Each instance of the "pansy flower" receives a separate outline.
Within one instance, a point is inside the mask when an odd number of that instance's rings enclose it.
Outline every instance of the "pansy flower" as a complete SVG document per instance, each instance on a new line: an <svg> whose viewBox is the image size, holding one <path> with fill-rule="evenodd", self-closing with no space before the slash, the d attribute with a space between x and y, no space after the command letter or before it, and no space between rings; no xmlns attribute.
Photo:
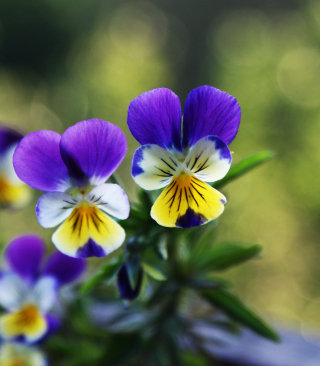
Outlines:
<svg viewBox="0 0 320 366"><path fill-rule="evenodd" d="M119 247L124 241L125 233L122 227L107 215L109 214L119 219L126 219L129 214L129 200L121 187L115 184L104 183L115 171L125 156L127 147L125 134L118 127L108 122L96 119L92 119L80 122L66 130L61 136L56 132L44 130L31 133L23 138L16 149L13 160L15 169L18 176L31 187L48 192L39 197L36 208L36 214L40 225L46 228L54 227L62 223L52 236L52 241L61 252L72 257L103 257Z"/></svg>
<svg viewBox="0 0 320 366"><path fill-rule="evenodd" d="M13 154L19 142L23 136L18 132L12 129L0 125L0 207L7 208L20 209L26 206L31 197L31 189L19 179L16 174L13 167Z"/></svg>
<svg viewBox="0 0 320 366"><path fill-rule="evenodd" d="M5 257L10 269L6 271L1 272L0 283L0 304L5 310L5 314L0 315L0 336L5 340L21 340L27 343L33 343L38 341L56 329L59 320L54 314L50 312L56 303L59 290L63 285L70 283L77 279L84 271L86 262L82 259L72 258L59 252L52 254L44 264L43 259L45 246L41 238L33 235L24 235L13 240L6 249L5 253Z"/></svg>
<svg viewBox="0 0 320 366"><path fill-rule="evenodd" d="M161 225L168 227L176 227L187 228L204 224L216 218L223 212L226 197L206 183L222 179L229 170L232 159L228 146L236 136L241 118L240 106L234 97L218 89L208 86L202 86L191 91L187 98L183 113L183 124L179 98L170 90L165 88L155 89L142 94L131 102L128 111L128 125L132 134L142 146L136 150L133 158L132 169L132 177L138 185L147 190L153 190L166 187L156 201L151 210L151 217Z"/></svg>
<svg viewBox="0 0 320 366"><path fill-rule="evenodd" d="M17 343L6 342L0 345L0 366L47 366L48 362L42 352L35 348L25 345Z"/></svg>

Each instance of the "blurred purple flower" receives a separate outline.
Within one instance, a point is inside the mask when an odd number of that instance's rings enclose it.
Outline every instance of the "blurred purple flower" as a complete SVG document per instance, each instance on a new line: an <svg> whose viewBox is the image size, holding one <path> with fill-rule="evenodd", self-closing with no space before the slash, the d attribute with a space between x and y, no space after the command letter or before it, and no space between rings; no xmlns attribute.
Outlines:
<svg viewBox="0 0 320 366"><path fill-rule="evenodd" d="M11 270L1 272L0 281L0 305L5 309L6 314L0 316L0 334L3 339L8 340L14 340L18 339L28 343L33 343L38 341L49 334L58 327L59 321L50 311L55 304L60 287L64 285L72 282L79 278L84 271L86 265L83 259L72 258L58 252L52 254L42 266L42 262L44 254L45 246L41 238L34 235L25 235L17 238L10 242L5 251L5 258Z"/></svg>
<svg viewBox="0 0 320 366"><path fill-rule="evenodd" d="M170 90L165 88L154 89L143 94L131 101L128 112L128 125L132 134L142 145L134 154L132 166L132 176L136 183L146 190L153 190L167 187L158 198L151 210L151 216L161 225L169 227L177 227L186 228L204 224L216 218L223 212L226 199L223 195L205 182L212 182L222 179L227 173L230 167L232 159L228 146L236 136L240 122L241 111L236 99L230 95L218 89L208 86L202 86L191 91L186 101L183 114L183 124L179 98Z"/></svg>
<svg viewBox="0 0 320 366"><path fill-rule="evenodd" d="M6 208L21 209L27 205L31 197L31 189L19 179L16 174L13 167L13 154L20 140L22 139L23 135L16 131L7 127L0 125L0 207Z"/></svg>
<svg viewBox="0 0 320 366"><path fill-rule="evenodd" d="M135 285L136 286L132 286L129 276L128 272L127 263L124 263L119 272L117 276L117 283L121 298L127 300L132 300L136 299L139 295L140 293L143 276L143 271L141 267L139 266L137 278Z"/></svg>
<svg viewBox="0 0 320 366"><path fill-rule="evenodd" d="M53 235L52 240L56 247L64 254L75 257L105 256L119 247L124 241L125 233L121 226L111 219L107 214L114 216L119 219L126 219L129 214L129 204L127 196L121 187L115 184L108 184L104 183L115 171L125 156L127 147L125 136L119 128L111 123L96 119L92 119L80 122L66 130L61 137L57 132L43 130L31 133L22 139L15 152L13 160L15 170L18 176L31 187L48 192L44 194L39 198L36 208L36 214L41 226L49 228L62 224Z"/></svg>

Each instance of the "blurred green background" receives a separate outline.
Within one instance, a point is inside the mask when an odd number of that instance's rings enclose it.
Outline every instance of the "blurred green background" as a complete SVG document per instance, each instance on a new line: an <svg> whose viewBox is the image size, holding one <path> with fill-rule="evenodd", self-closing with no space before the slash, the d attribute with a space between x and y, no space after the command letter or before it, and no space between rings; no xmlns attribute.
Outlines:
<svg viewBox="0 0 320 366"><path fill-rule="evenodd" d="M242 120L238 136L231 146L235 162L257 151L269 149L278 153L274 160L227 187L225 192L229 200L225 212L220 219L219 240L240 241L244 243L261 243L264 247L264 259L236 268L227 274L235 281L237 292L249 303L275 322L296 328L306 335L310 329L320 331L320 185L320 1L198 0L126 1L118 0L0 0L0 121L27 133L39 129L51 129L62 133L68 126L89 118L100 118L121 126L128 138L128 154L119 170L127 192L134 199L136 188L130 174L131 157L138 144L131 136L126 125L126 111L131 100L143 92L158 87L168 87L178 94L183 105L189 90L208 83L237 97L242 109ZM48 245L53 231L41 228L34 214L35 199L41 194L36 191L32 204L21 212L1 211L0 236L2 243L21 233L33 231L47 238Z"/></svg>

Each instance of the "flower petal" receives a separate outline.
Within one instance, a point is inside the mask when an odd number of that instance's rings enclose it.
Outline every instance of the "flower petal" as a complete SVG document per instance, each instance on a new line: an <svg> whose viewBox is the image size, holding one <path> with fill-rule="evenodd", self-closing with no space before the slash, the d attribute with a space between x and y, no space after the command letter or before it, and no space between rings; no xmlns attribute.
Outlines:
<svg viewBox="0 0 320 366"><path fill-rule="evenodd" d="M193 145L201 138L209 135L213 135L217 136L228 145L230 144L237 134L241 117L241 110L236 98L218 89L208 86L202 86L191 91L187 98L184 109L183 124L183 149Z"/></svg>
<svg viewBox="0 0 320 366"><path fill-rule="evenodd" d="M23 235L11 241L8 245L5 252L5 256L7 261L12 269L24 279L28 281L33 281L38 274L39 266L44 254L45 246L43 241L40 237L33 235Z"/></svg>
<svg viewBox="0 0 320 366"><path fill-rule="evenodd" d="M0 332L1 336L5 339L13 339L19 336L24 336L28 343L32 343L37 341L40 339L46 334L48 327L46 320L36 307L32 305L29 305L14 313L6 314L0 317Z"/></svg>
<svg viewBox="0 0 320 366"><path fill-rule="evenodd" d="M88 206L85 202L82 206L75 209L70 216L57 230L53 235L52 240L59 251L69 256L81 258L91 257L92 256L101 257L105 256L116 249L121 246L125 238L125 233L121 226L119 225L95 206Z"/></svg>
<svg viewBox="0 0 320 366"><path fill-rule="evenodd" d="M16 185L11 183L3 177L0 177L0 207L5 208L17 209L21 209L25 207L29 202L31 198L31 188L24 183Z"/></svg>
<svg viewBox="0 0 320 366"><path fill-rule="evenodd" d="M57 297L57 289L58 285L56 279L52 277L41 277L36 283L30 294L30 303L36 303L39 308L42 312L46 313L52 308L56 301Z"/></svg>
<svg viewBox="0 0 320 366"><path fill-rule="evenodd" d="M216 136L207 136L197 141L197 142L191 149L185 160L186 167L198 178L202 181L213 182L222 179L227 173L231 165L232 157L229 149L225 143L221 139Z"/></svg>
<svg viewBox="0 0 320 366"><path fill-rule="evenodd" d="M13 156L13 164L18 177L28 185L36 189L46 191L64 191L70 187L71 183L69 178L68 171L61 158L59 149L59 145L61 137L59 134L53 131L42 130L31 133L24 137L19 144Z"/></svg>
<svg viewBox="0 0 320 366"><path fill-rule="evenodd" d="M80 122L69 128L63 133L60 144L61 157L79 186L80 187L91 185L99 185L105 182L120 164L126 154L127 146L126 138L120 128L108 122L97 119L92 119Z"/></svg>
<svg viewBox="0 0 320 366"><path fill-rule="evenodd" d="M5 154L9 148L13 145L16 145L22 138L24 136L17 131L8 127L0 125L0 155Z"/></svg>
<svg viewBox="0 0 320 366"><path fill-rule="evenodd" d="M148 144L155 144L169 150L174 149L181 152L181 108L179 98L171 90L164 88L159 88L144 93L137 97L130 103L128 111L128 120L127 120L130 131L135 138L141 145Z"/></svg>
<svg viewBox="0 0 320 366"><path fill-rule="evenodd" d="M48 276L54 277L58 282L59 286L63 286L64 285L72 282L79 278L82 275L86 268L86 264L85 260L71 257L65 255L59 252L56 252L50 256L44 268L43 275Z"/></svg>
<svg viewBox="0 0 320 366"><path fill-rule="evenodd" d="M23 303L28 295L28 288L25 284L20 277L13 273L8 273L3 275L0 279L0 305L7 310L14 311L20 308Z"/></svg>
<svg viewBox="0 0 320 366"><path fill-rule="evenodd" d="M124 219L128 218L130 209L129 201L127 196L123 189L119 185L106 183L98 186L93 189L84 199L91 204L93 204L101 210L104 211L113 216L120 219Z"/></svg>
<svg viewBox="0 0 320 366"><path fill-rule="evenodd" d="M181 172L182 165L171 153L157 145L151 144L146 144L137 149L134 155L132 165L132 171L131 173L133 178L138 185L144 189L151 190L159 189L168 185L171 181L173 176L175 176Z"/></svg>
<svg viewBox="0 0 320 366"><path fill-rule="evenodd" d="M75 206L79 201L79 199L65 193L61 192L49 192L42 195L39 199L36 206L36 215L38 219L39 223L42 227L47 228L55 227L66 219L71 213Z"/></svg>
<svg viewBox="0 0 320 366"><path fill-rule="evenodd" d="M15 172L13 165L13 155L16 148L18 144L12 144L0 157L0 206L5 208L9 208L18 209L25 207L29 201L31 197L31 189L24 183L19 179Z"/></svg>
<svg viewBox="0 0 320 366"><path fill-rule="evenodd" d="M204 224L218 217L223 212L226 199L222 194L207 184L201 181L194 176L183 175L173 179L171 184L164 190L154 204L151 210L151 216L160 225L168 227L175 227L188 228Z"/></svg>

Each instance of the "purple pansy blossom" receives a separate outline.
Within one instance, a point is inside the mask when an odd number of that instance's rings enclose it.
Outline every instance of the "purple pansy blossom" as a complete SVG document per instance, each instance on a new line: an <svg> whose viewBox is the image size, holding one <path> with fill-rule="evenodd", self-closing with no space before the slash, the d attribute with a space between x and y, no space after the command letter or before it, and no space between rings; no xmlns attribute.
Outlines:
<svg viewBox="0 0 320 366"><path fill-rule="evenodd" d="M0 281L0 305L5 309L6 313L0 316L0 335L3 340L21 340L27 343L34 343L56 330L59 320L54 314L50 313L56 302L59 290L63 285L73 282L81 276L85 269L86 265L84 259L72 258L65 255L59 252L52 254L44 264L43 261L45 246L41 238L34 235L23 235L10 242L6 249L5 254L6 261L9 266L9 270L1 272Z"/></svg>
<svg viewBox="0 0 320 366"><path fill-rule="evenodd" d="M23 135L13 129L0 125L0 207L5 208L20 209L25 207L30 200L31 196L31 189L19 179L16 174L13 167L13 153L19 142L22 139Z"/></svg>
<svg viewBox="0 0 320 366"><path fill-rule="evenodd" d="M106 214L109 214L119 219L126 219L129 214L129 201L123 189L119 185L104 183L118 167L125 156L127 147L125 134L118 127L108 122L96 119L92 119L80 122L66 130L61 137L57 132L43 130L31 133L22 139L15 152L13 160L15 170L19 178L35 189L48 191L39 198L36 208L36 214L40 225L46 228L54 227L61 224L53 235L52 240L56 247L63 253L70 256L83 258L92 256L103 257L119 247L125 239L125 233L121 226Z"/></svg>
<svg viewBox="0 0 320 366"><path fill-rule="evenodd" d="M151 210L151 216L161 225L169 227L177 227L186 228L204 224L216 218L223 212L226 199L223 195L205 182L212 182L222 179L227 173L230 167L232 159L228 146L236 136L240 122L241 114L240 106L234 97L224 92L210 86L202 86L193 90L188 96L183 113L183 123L180 103L179 99L171 90L164 88L155 89L142 94L131 102L128 111L128 125L132 134L142 146L135 151L132 164L132 176L136 183L146 190L153 190L162 188L167 186L156 201Z"/></svg>

